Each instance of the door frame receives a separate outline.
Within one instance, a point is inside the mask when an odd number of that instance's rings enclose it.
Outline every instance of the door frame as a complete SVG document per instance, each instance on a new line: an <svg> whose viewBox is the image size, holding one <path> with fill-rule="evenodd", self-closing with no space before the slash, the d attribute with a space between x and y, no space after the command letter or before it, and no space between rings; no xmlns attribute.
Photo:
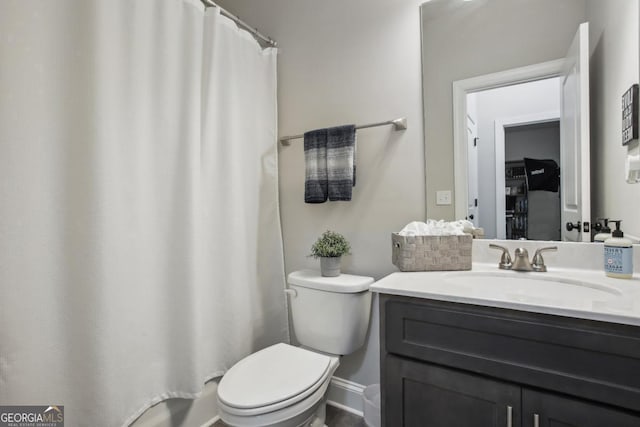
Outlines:
<svg viewBox="0 0 640 427"><path fill-rule="evenodd" d="M589 22L583 22L579 27L567 52L560 83L561 103L561 193L561 241L591 242L591 189L590 166L591 162L590 151L590 96L589 41ZM579 224L577 238L570 228L564 226L570 224Z"/></svg>
<svg viewBox="0 0 640 427"><path fill-rule="evenodd" d="M475 153L475 166L472 161L474 157L468 155L467 170L470 171L474 170L477 177L478 172L478 150L477 143L478 139L477 128L477 117L475 118L468 114L467 115L467 128L468 132L467 141L467 154L470 150ZM464 217L473 223L474 227L479 227L479 222L478 191L479 187L476 179L475 185L474 187L470 181L467 190L467 194L468 198L467 203L467 210L469 218ZM473 138L473 148L472 146L469 138ZM473 199L475 203L471 203ZM473 213L473 218L470 217Z"/></svg>
<svg viewBox="0 0 640 427"><path fill-rule="evenodd" d="M468 178L467 165L468 161L466 135L467 95L471 93L560 76L563 68L564 58L484 75L462 80L454 81L452 85L453 107L454 182L454 210L456 220L467 216L467 203L468 197L467 192Z"/></svg>
<svg viewBox="0 0 640 427"><path fill-rule="evenodd" d="M496 195L496 239L506 239L506 221L505 216L499 213L506 211L505 194L505 131L507 128L560 121L560 111L548 111L533 114L496 119L495 124L495 161L496 185L495 189Z"/></svg>

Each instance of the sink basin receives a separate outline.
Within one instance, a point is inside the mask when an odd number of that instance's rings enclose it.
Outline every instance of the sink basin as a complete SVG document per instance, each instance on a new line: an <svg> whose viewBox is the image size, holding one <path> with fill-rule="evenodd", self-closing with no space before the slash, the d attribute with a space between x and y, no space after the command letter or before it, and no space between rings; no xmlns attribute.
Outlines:
<svg viewBox="0 0 640 427"><path fill-rule="evenodd" d="M491 272L480 272L469 271L465 272L445 273L442 277L451 290L462 292L470 296L479 295L485 297L546 305L560 305L576 308L590 308L595 303L617 298L622 295L619 290L602 284L549 275L545 273L505 271Z"/></svg>

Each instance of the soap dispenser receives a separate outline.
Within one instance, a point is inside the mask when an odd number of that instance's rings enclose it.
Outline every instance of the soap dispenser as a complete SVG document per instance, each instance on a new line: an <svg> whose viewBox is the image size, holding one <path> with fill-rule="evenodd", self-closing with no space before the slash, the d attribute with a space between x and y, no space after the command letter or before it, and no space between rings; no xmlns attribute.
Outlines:
<svg viewBox="0 0 640 427"><path fill-rule="evenodd" d="M616 224L616 229L612 232L612 236L604 241L604 267L606 275L610 277L625 279L630 279L633 275L633 245L631 240L624 238L623 232L620 228L621 220L611 220L611 222Z"/></svg>
<svg viewBox="0 0 640 427"><path fill-rule="evenodd" d="M594 237L594 242L597 242L602 243L606 240L612 237L611 232L611 230L608 225L609 223L609 219L607 218L598 218L599 222L601 219L604 223L604 225L599 228L598 232Z"/></svg>

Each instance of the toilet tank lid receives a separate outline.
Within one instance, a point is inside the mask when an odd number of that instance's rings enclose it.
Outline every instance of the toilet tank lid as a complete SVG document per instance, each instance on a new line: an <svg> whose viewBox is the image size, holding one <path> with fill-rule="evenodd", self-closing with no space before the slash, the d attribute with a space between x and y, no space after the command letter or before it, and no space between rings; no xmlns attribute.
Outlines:
<svg viewBox="0 0 640 427"><path fill-rule="evenodd" d="M322 277L319 271L311 270L302 270L293 272L288 275L288 283L292 285L331 292L344 293L354 293L366 291L375 280L371 277L346 274L341 274L336 277Z"/></svg>

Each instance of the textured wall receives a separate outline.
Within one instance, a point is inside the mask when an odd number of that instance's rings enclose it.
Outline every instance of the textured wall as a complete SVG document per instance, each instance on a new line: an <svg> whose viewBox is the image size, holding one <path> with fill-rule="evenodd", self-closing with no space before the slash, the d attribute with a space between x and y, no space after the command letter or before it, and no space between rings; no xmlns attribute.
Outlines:
<svg viewBox="0 0 640 427"><path fill-rule="evenodd" d="M226 0L217 3L278 41L280 49L279 62L279 135L298 134L311 129L348 123L363 124L392 119L403 116L408 118L408 130L399 133L385 127L357 131L357 182L351 202L333 202L317 205L304 204L304 161L302 140L293 141L291 146L280 148L280 197L287 273L302 268L317 268L318 261L307 257L311 243L327 228L344 234L351 242L353 254L344 260L343 271L380 278L397 269L391 264L390 232L398 231L409 221L425 219L424 149L423 145L419 0L397 2L392 0L323 0ZM366 348L342 360L337 376L365 385L379 381L377 310L375 311Z"/></svg>
<svg viewBox="0 0 640 427"><path fill-rule="evenodd" d="M590 24L591 72L591 151L592 221L601 216L623 220L623 229L625 233L640 238L640 184L630 185L625 182L624 165L627 149L621 145L621 96L633 84L638 82L640 74L639 56L639 0L618 0L614 1L588 0L588 12ZM637 154L639 150L637 141L629 146Z"/></svg>

